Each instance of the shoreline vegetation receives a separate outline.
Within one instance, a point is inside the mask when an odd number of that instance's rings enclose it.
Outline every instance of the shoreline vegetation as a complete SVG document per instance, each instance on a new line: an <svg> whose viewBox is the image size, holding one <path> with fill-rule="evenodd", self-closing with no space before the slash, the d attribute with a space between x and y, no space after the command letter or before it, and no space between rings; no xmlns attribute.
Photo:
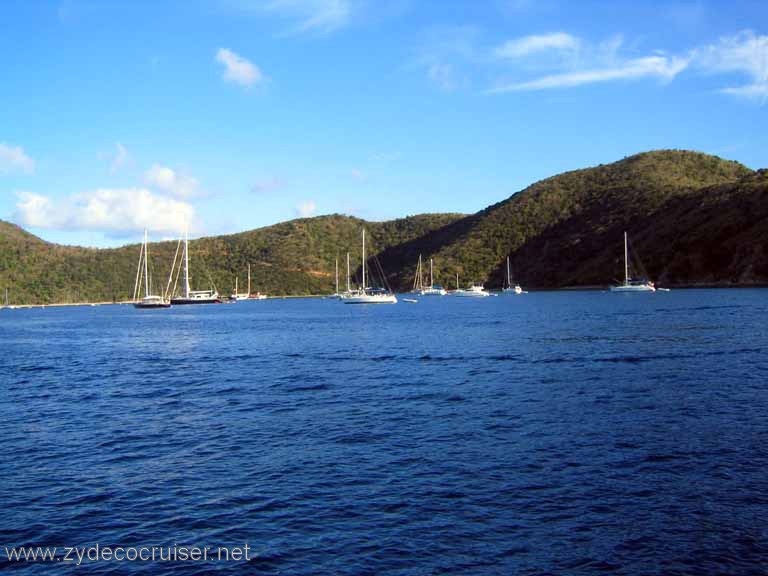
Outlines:
<svg viewBox="0 0 768 576"><path fill-rule="evenodd" d="M253 277L252 290L278 297L332 294L334 290L334 266L350 253L353 279L360 276L359 233L363 226L369 233L370 258L377 258L387 273L387 282L399 293L410 289L419 257L435 260L435 282L453 290L457 273L463 284L482 282L491 291L503 286L508 256L515 281L530 290L575 289L605 289L623 276L622 235L627 230L651 279L662 287L760 287L768 284L768 170L751 170L739 163L696 152L665 150L636 154L613 163L568 172L539 181L500 202L473 214L421 214L385 222L371 222L338 214L298 219L236 234L199 238L189 242L195 254L195 284L215 286L221 294L229 294L250 263ZM49 243L11 223L0 221L0 299L8 288L10 305L89 304L129 300L134 283L139 243L108 249L84 248ZM177 242L150 243L152 277L167 278Z"/></svg>

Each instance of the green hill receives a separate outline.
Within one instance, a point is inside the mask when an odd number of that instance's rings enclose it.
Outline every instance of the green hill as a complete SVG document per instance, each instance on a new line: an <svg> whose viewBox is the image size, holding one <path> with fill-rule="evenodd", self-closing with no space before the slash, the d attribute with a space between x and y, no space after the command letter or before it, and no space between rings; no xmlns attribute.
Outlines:
<svg viewBox="0 0 768 576"><path fill-rule="evenodd" d="M609 284L622 275L622 232L626 230L651 277L667 285L768 283L768 171L753 171L738 163L695 152L666 150L639 154L614 163L560 174L536 183L501 202L472 215L426 214L385 222L368 222L352 217L336 215L299 219L237 234L191 240L193 286L206 289L212 281L223 295L233 290L235 274L243 285L248 264L252 266L253 290L276 294L306 294L332 291L334 260L338 257L343 276L345 252L349 249L355 273L360 261L360 231L363 226L369 231L369 254L377 255L395 289L409 289L419 254L434 258L438 281L453 287L458 272L463 282L480 281L492 288L501 287L505 258L510 255L516 279L530 289ZM43 241L12 224L0 222L0 288L9 287L14 303L122 300L131 297L139 251L138 243L111 250L60 246ZM153 277L164 286L177 242L163 242L150 245Z"/></svg>

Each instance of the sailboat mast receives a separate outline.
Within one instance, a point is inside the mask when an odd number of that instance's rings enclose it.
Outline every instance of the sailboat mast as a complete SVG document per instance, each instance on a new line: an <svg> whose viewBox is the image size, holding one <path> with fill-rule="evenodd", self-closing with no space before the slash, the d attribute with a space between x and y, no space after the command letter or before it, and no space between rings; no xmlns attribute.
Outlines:
<svg viewBox="0 0 768 576"><path fill-rule="evenodd" d="M350 255L348 251L346 255L347 267L347 273L346 278L347 292L351 292L350 283Z"/></svg>
<svg viewBox="0 0 768 576"><path fill-rule="evenodd" d="M140 259L137 266L137 271L135 281L134 292L133 297L134 301L138 299L138 297L140 286L140 278L142 266L142 260L144 253L145 246L143 242L140 251Z"/></svg>
<svg viewBox="0 0 768 576"><path fill-rule="evenodd" d="M362 234L362 287L364 291L366 287L366 268L365 263L366 265L365 242L365 229L363 229Z"/></svg>
<svg viewBox="0 0 768 576"><path fill-rule="evenodd" d="M251 266L249 262L248 267L248 282L247 289L248 297L250 297L251 289Z"/></svg>
<svg viewBox="0 0 768 576"><path fill-rule="evenodd" d="M338 258L336 258L335 261L335 292L338 296L339 292L339 284L338 263Z"/></svg>
<svg viewBox="0 0 768 576"><path fill-rule="evenodd" d="M184 268L185 290L185 298L189 298L190 294L189 273L189 260L188 237L188 230L185 230L184 247Z"/></svg>
<svg viewBox="0 0 768 576"><path fill-rule="evenodd" d="M144 234L144 265L145 287L145 296L149 296L149 287L148 264L148 245L147 230L145 227Z"/></svg>
<svg viewBox="0 0 768 576"><path fill-rule="evenodd" d="M459 290L459 275L457 271L456 276L456 289Z"/></svg>
<svg viewBox="0 0 768 576"><path fill-rule="evenodd" d="M624 252L625 274L625 285L629 284L628 261L628 245L627 234L625 230L624 235Z"/></svg>
<svg viewBox="0 0 768 576"><path fill-rule="evenodd" d="M234 293L236 297L238 294L238 278L236 275L235 280L235 288Z"/></svg>
<svg viewBox="0 0 768 576"><path fill-rule="evenodd" d="M434 259L430 258L430 288L434 287L433 274L433 260Z"/></svg>
<svg viewBox="0 0 768 576"><path fill-rule="evenodd" d="M507 287L510 288L511 286L511 281L510 264L510 260L508 255L507 260Z"/></svg>

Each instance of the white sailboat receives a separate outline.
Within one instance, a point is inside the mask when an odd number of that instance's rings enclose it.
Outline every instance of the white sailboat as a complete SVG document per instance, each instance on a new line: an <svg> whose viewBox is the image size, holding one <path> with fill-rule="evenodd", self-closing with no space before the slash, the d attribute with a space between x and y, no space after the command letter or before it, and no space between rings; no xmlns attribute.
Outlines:
<svg viewBox="0 0 768 576"><path fill-rule="evenodd" d="M184 283L182 295L171 298L171 304L178 305L205 304L221 303L218 293L215 289L215 287L209 290L191 290L190 285L189 251L188 236L188 232L185 232L185 236L183 242L183 251L181 267L183 262ZM175 257L171 272L171 277L173 276L176 259ZM178 271L176 279L178 282ZM171 279L169 277L169 286Z"/></svg>
<svg viewBox="0 0 768 576"><path fill-rule="evenodd" d="M163 296L151 294L151 284L148 263L149 258L148 253L148 239L147 230L145 229L142 247L140 252L140 256L135 283L133 299L135 308L149 309L164 308L169 308L172 304ZM143 280L144 296L140 299Z"/></svg>
<svg viewBox="0 0 768 576"><path fill-rule="evenodd" d="M250 298L251 282L251 268L249 263L248 266L248 278L247 291L244 293L238 293L238 279L236 275L235 280L235 289L233 293L230 297L230 300L237 301L246 300Z"/></svg>
<svg viewBox="0 0 768 576"><path fill-rule="evenodd" d="M335 259L335 292L327 297L330 299L337 299L341 298L341 294L339 291L339 280L338 261L338 258Z"/></svg>
<svg viewBox="0 0 768 576"><path fill-rule="evenodd" d="M516 283L513 287L511 279L510 261L509 256L507 256L506 263L507 270L506 283L502 290L503 293L513 293L518 295L523 293L521 286Z"/></svg>
<svg viewBox="0 0 768 576"><path fill-rule="evenodd" d="M367 286L366 263L365 240L365 228L362 231L362 286L357 290L350 290L341 297L342 301L346 304L393 304L397 303L397 298L392 292L383 288L373 288Z"/></svg>
<svg viewBox="0 0 768 576"><path fill-rule="evenodd" d="M481 298L490 296L490 293L485 290L483 284L474 282L466 289L461 289L459 283L459 277L457 272L456 279L456 290L450 293L450 295L460 297Z"/></svg>
<svg viewBox="0 0 768 576"><path fill-rule="evenodd" d="M655 284L646 278L632 278L630 275L630 264L627 233L624 231L624 270L625 274L623 283L617 286L610 286L610 292L656 292Z"/></svg>
<svg viewBox="0 0 768 576"><path fill-rule="evenodd" d="M434 283L433 270L433 259L430 258L430 281L429 286L426 286L423 281L422 262L421 254L420 254L415 278L413 292L423 296L443 296L447 294L447 291L441 286L436 286Z"/></svg>

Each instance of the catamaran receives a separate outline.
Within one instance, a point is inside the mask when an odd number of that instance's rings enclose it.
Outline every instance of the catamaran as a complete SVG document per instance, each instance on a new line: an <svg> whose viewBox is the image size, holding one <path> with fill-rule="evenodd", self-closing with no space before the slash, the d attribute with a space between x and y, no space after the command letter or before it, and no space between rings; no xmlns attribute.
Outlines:
<svg viewBox="0 0 768 576"><path fill-rule="evenodd" d="M390 290L383 288L375 288L367 286L366 262L365 239L365 228L362 231L362 282L361 287L357 290L348 290L348 292L342 295L341 300L346 304L393 304L397 303L397 298ZM386 278L382 279L386 284Z"/></svg>
<svg viewBox="0 0 768 576"><path fill-rule="evenodd" d="M624 232L624 279L623 283L617 286L611 286L609 291L616 292L655 292L656 288L653 282L644 277L638 278L633 278L630 274L630 263L627 232Z"/></svg>
<svg viewBox="0 0 768 576"><path fill-rule="evenodd" d="M423 296L443 296L447 294L447 291L441 286L437 286L434 284L433 273L433 261L430 257L430 281L429 286L426 286L423 280L422 263L422 258L420 253L414 283L413 292Z"/></svg>
<svg viewBox="0 0 768 576"><path fill-rule="evenodd" d="M178 305L222 303L214 286L208 290L199 290L195 291L191 290L190 285L189 251L188 238L188 232L185 232L183 243L183 248L182 263L180 263L180 269L183 265L184 279L183 294L171 298L171 304ZM169 286L174 273L176 261L175 256L169 279ZM178 271L176 274L176 281L178 281ZM176 286L174 285L174 293Z"/></svg>
<svg viewBox="0 0 768 576"><path fill-rule="evenodd" d="M135 308L149 309L162 308L169 308L172 304L163 296L151 294L151 283L148 264L149 259L148 252L148 239L147 230L145 229L144 234L135 283L133 299ZM139 300L141 294L142 284L143 279L144 296Z"/></svg>
<svg viewBox="0 0 768 576"><path fill-rule="evenodd" d="M512 285L510 265L510 259L507 255L506 264L507 274L506 279L506 283L502 290L503 293L507 293L522 294L523 291L520 285L516 283L514 286Z"/></svg>

